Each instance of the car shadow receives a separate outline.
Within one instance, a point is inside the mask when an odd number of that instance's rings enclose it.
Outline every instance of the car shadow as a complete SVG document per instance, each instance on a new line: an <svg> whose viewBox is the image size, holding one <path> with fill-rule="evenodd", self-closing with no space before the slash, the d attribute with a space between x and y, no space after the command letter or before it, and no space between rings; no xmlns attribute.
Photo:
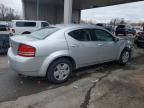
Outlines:
<svg viewBox="0 0 144 108"><path fill-rule="evenodd" d="M76 81L80 80L84 78L89 77L93 74L96 73L94 74L103 73L103 74L106 73L108 71L113 71L119 69L130 70L134 70L135 68L130 65L122 66L118 64L115 62L107 62L109 63L105 63L96 65L89 66L82 68L78 69L74 71L73 72L70 77L70 78L67 82L60 84L53 84L49 82L47 78L43 77L21 77L17 76L26 84L36 83L38 85L46 85L48 91L48 89L55 89L59 87L66 86L70 85L71 84Z"/></svg>
<svg viewBox="0 0 144 108"><path fill-rule="evenodd" d="M49 82L47 78L43 77L30 77L20 76L14 72L11 72L9 76L4 76L2 77L7 77L8 80L4 79L2 83L4 83L7 85L2 85L3 88L0 89L5 89L9 91L0 90L1 94L0 92L0 102L12 100L16 100L18 97L25 96L41 92L43 91L56 89L60 87L64 87L68 86L73 83L76 82L77 82L82 79L87 77L91 77L94 74L104 74L108 72L114 71L118 69L129 70L135 70L136 68L132 65L130 65L136 63L141 64L140 65L144 63L144 59L143 62L139 62L143 58L142 55L132 59L132 60L128 65L124 66L122 66L118 64L115 62L111 62L95 65L82 68L81 68L77 70L73 71L72 75L71 75L69 80L67 82L60 84L53 84ZM2 94L3 96L2 98L1 96ZM11 71L10 69L9 71Z"/></svg>

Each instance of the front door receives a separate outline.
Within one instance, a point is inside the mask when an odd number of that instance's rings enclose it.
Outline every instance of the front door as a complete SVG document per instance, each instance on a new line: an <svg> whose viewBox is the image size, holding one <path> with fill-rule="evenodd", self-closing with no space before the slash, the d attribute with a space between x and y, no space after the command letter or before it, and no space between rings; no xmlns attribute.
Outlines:
<svg viewBox="0 0 144 108"><path fill-rule="evenodd" d="M117 48L118 44L114 41L114 36L111 35L111 34L104 30L98 29L94 29L93 31L96 37L96 45L100 47L99 48L98 50L97 48L99 55L98 61L102 62L105 61L115 60L118 50Z"/></svg>

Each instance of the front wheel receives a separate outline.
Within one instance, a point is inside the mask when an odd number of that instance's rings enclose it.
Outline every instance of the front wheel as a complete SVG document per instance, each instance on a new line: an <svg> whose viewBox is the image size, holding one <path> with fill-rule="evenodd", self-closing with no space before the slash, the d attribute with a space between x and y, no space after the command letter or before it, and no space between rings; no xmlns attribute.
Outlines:
<svg viewBox="0 0 144 108"><path fill-rule="evenodd" d="M68 59L63 58L61 59L55 60L50 66L48 69L47 73L47 77L50 82L52 83L56 83L57 84L62 83L68 80L69 77L73 69L73 65L72 64Z"/></svg>
<svg viewBox="0 0 144 108"><path fill-rule="evenodd" d="M131 52L127 50L123 50L119 59L119 63L122 65L124 65L128 63L131 58Z"/></svg>

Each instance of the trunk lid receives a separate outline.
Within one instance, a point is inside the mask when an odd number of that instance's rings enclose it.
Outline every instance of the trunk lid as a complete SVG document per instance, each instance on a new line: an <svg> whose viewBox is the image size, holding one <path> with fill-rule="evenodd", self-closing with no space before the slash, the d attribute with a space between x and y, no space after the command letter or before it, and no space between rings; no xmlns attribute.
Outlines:
<svg viewBox="0 0 144 108"><path fill-rule="evenodd" d="M17 55L18 48L20 44L26 44L31 41L31 42L34 41L38 40L38 39L30 37L29 35L17 35L19 36L14 36L10 38L10 47L11 47L14 54Z"/></svg>

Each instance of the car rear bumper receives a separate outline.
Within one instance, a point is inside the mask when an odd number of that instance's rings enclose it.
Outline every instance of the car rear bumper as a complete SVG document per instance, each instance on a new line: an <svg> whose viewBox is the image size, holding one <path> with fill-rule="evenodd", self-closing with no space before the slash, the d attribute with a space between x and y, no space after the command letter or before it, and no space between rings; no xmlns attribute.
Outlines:
<svg viewBox="0 0 144 108"><path fill-rule="evenodd" d="M30 76L42 76L44 75L40 74L40 70L43 62L44 61L44 57L35 57L31 58L23 57L16 55L12 52L11 47L8 52L8 60L10 61L8 61L11 68L16 72L23 75Z"/></svg>

